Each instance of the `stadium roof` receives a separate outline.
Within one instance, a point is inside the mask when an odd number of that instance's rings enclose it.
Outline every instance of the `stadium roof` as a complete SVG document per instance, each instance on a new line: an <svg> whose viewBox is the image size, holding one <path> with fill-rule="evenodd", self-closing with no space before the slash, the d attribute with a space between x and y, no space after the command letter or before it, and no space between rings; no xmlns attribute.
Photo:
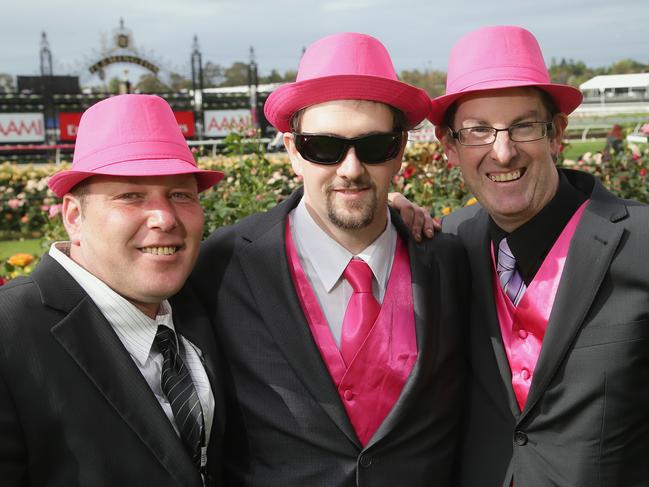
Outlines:
<svg viewBox="0 0 649 487"><path fill-rule="evenodd" d="M631 88L642 87L649 88L649 73L636 73L634 74L598 75L583 83L578 87L582 90L598 90L602 91L606 89L623 88Z"/></svg>

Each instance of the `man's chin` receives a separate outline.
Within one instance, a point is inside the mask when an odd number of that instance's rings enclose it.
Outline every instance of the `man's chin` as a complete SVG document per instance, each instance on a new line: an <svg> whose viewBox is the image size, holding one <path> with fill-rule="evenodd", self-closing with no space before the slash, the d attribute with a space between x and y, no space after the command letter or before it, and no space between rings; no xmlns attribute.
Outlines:
<svg viewBox="0 0 649 487"><path fill-rule="evenodd" d="M366 208L355 210L344 209L344 210L333 208L329 210L328 216L330 221L339 228L346 230L359 230L367 227L372 223L374 212L370 209Z"/></svg>

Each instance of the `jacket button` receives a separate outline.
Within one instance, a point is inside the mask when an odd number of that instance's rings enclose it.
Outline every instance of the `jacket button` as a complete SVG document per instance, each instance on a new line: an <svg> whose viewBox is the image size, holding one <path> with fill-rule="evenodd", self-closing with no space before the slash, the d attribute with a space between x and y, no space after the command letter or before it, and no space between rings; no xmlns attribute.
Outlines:
<svg viewBox="0 0 649 487"><path fill-rule="evenodd" d="M366 454L362 454L360 457L359 462L360 466L364 468L369 468L372 464L373 460L371 456Z"/></svg>
<svg viewBox="0 0 649 487"><path fill-rule="evenodd" d="M521 431L516 431L514 434L514 440L515 444L519 446L523 446L527 444L528 440L528 436L523 432Z"/></svg>
<svg viewBox="0 0 649 487"><path fill-rule="evenodd" d="M343 394L346 401L350 401L354 398L354 394L352 390L348 389L346 389Z"/></svg>

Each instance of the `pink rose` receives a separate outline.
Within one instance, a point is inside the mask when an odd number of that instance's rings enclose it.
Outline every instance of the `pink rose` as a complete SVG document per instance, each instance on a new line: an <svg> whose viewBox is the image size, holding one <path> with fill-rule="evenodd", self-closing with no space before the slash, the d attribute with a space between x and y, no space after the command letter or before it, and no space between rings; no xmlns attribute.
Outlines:
<svg viewBox="0 0 649 487"><path fill-rule="evenodd" d="M61 212L62 205L60 204L55 204L50 207L48 213L50 218L53 218L60 214Z"/></svg>

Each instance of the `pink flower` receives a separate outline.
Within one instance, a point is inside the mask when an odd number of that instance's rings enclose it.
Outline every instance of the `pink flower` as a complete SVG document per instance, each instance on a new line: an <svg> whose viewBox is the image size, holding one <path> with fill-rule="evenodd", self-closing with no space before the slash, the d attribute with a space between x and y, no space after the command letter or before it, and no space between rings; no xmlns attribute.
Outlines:
<svg viewBox="0 0 649 487"><path fill-rule="evenodd" d="M8 200L8 206L13 209L15 209L19 207L20 205L20 200L15 198Z"/></svg>
<svg viewBox="0 0 649 487"><path fill-rule="evenodd" d="M647 174L647 169L643 168L642 167L639 171L639 173L641 177L645 177Z"/></svg>
<svg viewBox="0 0 649 487"><path fill-rule="evenodd" d="M50 218L53 218L60 214L62 206L61 204L55 204L50 207L48 213Z"/></svg>

